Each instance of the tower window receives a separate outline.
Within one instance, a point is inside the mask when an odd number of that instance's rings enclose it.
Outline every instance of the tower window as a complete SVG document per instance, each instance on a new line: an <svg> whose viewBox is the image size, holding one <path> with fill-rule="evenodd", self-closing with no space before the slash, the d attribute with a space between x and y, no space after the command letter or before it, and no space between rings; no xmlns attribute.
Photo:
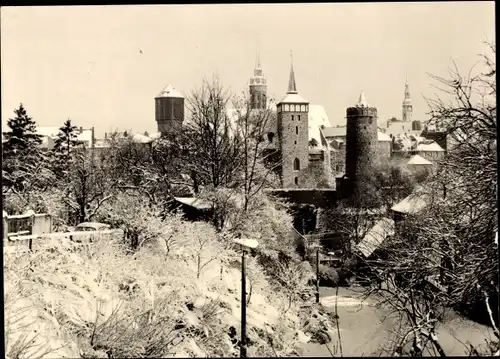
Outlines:
<svg viewBox="0 0 500 359"><path fill-rule="evenodd" d="M296 116L299 118L297 118L299 122L300 120L300 115Z"/></svg>
<svg viewBox="0 0 500 359"><path fill-rule="evenodd" d="M284 107L284 111L289 111L289 106L287 103Z"/></svg>
<svg viewBox="0 0 500 359"><path fill-rule="evenodd" d="M296 133L298 136L298 126L296 126Z"/></svg>
<svg viewBox="0 0 500 359"><path fill-rule="evenodd" d="M304 105L301 106L301 111L304 112L306 112L306 106Z"/></svg>
<svg viewBox="0 0 500 359"><path fill-rule="evenodd" d="M274 134L273 132L269 132L267 135L269 143L272 143L273 142Z"/></svg>
<svg viewBox="0 0 500 359"><path fill-rule="evenodd" d="M294 141L295 146L297 143L297 141Z"/></svg>
<svg viewBox="0 0 500 359"><path fill-rule="evenodd" d="M293 122L294 118L294 115L291 115L291 119Z"/></svg>
<svg viewBox="0 0 500 359"><path fill-rule="evenodd" d="M295 177L294 181L295 185L298 185L298 177Z"/></svg>
<svg viewBox="0 0 500 359"><path fill-rule="evenodd" d="M297 157L296 159L295 157L293 165L294 171L300 171L300 161Z"/></svg>

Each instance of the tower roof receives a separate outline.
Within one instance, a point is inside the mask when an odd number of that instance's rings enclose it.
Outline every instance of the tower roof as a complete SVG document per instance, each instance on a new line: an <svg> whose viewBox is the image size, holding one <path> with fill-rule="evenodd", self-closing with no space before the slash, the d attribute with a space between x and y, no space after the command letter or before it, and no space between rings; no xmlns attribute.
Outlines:
<svg viewBox="0 0 500 359"><path fill-rule="evenodd" d="M308 101L303 98L298 93L295 78L293 66L293 57L291 52L291 65L289 79L288 90L285 96L278 102L280 103L308 103Z"/></svg>
<svg viewBox="0 0 500 359"><path fill-rule="evenodd" d="M356 107L369 107L368 102L367 103L366 98L363 91L361 91L358 101L356 105Z"/></svg>
<svg viewBox="0 0 500 359"><path fill-rule="evenodd" d="M291 65L289 79L288 89L287 93L290 94L294 94L298 93L297 90L294 72L293 65L293 56L291 52Z"/></svg>
<svg viewBox="0 0 500 359"><path fill-rule="evenodd" d="M404 99L403 104L411 104L411 99L410 95L409 84L407 78L406 79L405 84L405 88Z"/></svg>
<svg viewBox="0 0 500 359"><path fill-rule="evenodd" d="M185 97L171 85L170 84L164 88L158 95L157 98L160 97L168 97L179 98L183 98Z"/></svg>
<svg viewBox="0 0 500 359"><path fill-rule="evenodd" d="M264 85L266 84L266 80L261 67L260 59L260 55L261 54L257 53L256 60L256 62L254 70L254 75L251 77L250 82L250 86L255 85Z"/></svg>

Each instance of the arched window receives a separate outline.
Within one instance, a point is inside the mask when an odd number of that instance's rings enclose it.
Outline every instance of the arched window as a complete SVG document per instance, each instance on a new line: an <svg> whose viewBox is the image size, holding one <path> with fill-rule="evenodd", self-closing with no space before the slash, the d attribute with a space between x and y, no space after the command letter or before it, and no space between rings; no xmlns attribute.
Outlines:
<svg viewBox="0 0 500 359"><path fill-rule="evenodd" d="M291 115L291 119L293 122L294 118L294 115Z"/></svg>
<svg viewBox="0 0 500 359"><path fill-rule="evenodd" d="M296 126L296 133L298 136L298 126Z"/></svg>
<svg viewBox="0 0 500 359"><path fill-rule="evenodd" d="M300 121L300 115L298 115L297 118L298 121Z"/></svg>
<svg viewBox="0 0 500 359"><path fill-rule="evenodd" d="M302 112L306 112L306 106L305 105L301 105L301 110Z"/></svg>
<svg viewBox="0 0 500 359"><path fill-rule="evenodd" d="M300 171L300 161L297 157L296 159L295 157L293 167L295 171Z"/></svg>
<svg viewBox="0 0 500 359"><path fill-rule="evenodd" d="M294 181L296 186L297 184L298 186L298 177L295 177Z"/></svg>
<svg viewBox="0 0 500 359"><path fill-rule="evenodd" d="M284 111L289 111L289 105L287 104L285 104L284 109Z"/></svg>
<svg viewBox="0 0 500 359"><path fill-rule="evenodd" d="M274 135L275 135L273 132L269 132L267 135L269 143L272 143L273 141Z"/></svg>

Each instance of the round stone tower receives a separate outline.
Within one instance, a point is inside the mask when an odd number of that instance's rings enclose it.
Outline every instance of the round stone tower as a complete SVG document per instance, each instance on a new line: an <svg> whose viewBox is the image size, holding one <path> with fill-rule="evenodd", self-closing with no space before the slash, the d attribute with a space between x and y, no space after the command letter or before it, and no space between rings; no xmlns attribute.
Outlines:
<svg viewBox="0 0 500 359"><path fill-rule="evenodd" d="M353 107L349 107L346 112L347 117L346 140L346 178L352 191L359 187L363 181L372 177L374 167L377 156L378 142L377 113L377 109L368 105L363 92L361 92L358 103Z"/></svg>
<svg viewBox="0 0 500 359"><path fill-rule="evenodd" d="M181 128L184 118L184 96L170 85L167 85L155 99L155 117L158 128L158 132L163 133L174 133Z"/></svg>

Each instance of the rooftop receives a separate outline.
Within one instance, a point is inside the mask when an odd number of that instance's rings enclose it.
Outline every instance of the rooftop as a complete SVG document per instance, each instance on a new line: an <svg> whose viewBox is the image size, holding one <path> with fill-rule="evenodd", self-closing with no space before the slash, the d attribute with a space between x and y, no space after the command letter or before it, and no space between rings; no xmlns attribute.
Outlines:
<svg viewBox="0 0 500 359"><path fill-rule="evenodd" d="M414 155L407 163L407 165L432 165L433 163L422 157L418 155Z"/></svg>
<svg viewBox="0 0 500 359"><path fill-rule="evenodd" d="M367 101L363 91L361 91L358 101L356 105L356 107L369 107L369 105Z"/></svg>
<svg viewBox="0 0 500 359"><path fill-rule="evenodd" d="M183 98L185 97L171 85L169 84L158 94L157 98L164 97Z"/></svg>
<svg viewBox="0 0 500 359"><path fill-rule="evenodd" d="M303 104L310 103L302 97L302 96L297 93L292 93L288 92L279 102L280 103L305 103Z"/></svg>
<svg viewBox="0 0 500 359"><path fill-rule="evenodd" d="M439 144L435 142L431 142L430 144L422 143L418 144L417 147L417 151L439 152L443 152L445 151Z"/></svg>
<svg viewBox="0 0 500 359"><path fill-rule="evenodd" d="M400 213L409 214L417 214L423 210L428 205L429 201L428 196L422 193L416 192L411 194L405 198L400 202L391 208L392 211Z"/></svg>
<svg viewBox="0 0 500 359"><path fill-rule="evenodd" d="M366 258L370 256L383 242L388 236L394 235L394 221L389 218L382 218L381 220L377 221L373 227L368 231L361 241L356 247Z"/></svg>

